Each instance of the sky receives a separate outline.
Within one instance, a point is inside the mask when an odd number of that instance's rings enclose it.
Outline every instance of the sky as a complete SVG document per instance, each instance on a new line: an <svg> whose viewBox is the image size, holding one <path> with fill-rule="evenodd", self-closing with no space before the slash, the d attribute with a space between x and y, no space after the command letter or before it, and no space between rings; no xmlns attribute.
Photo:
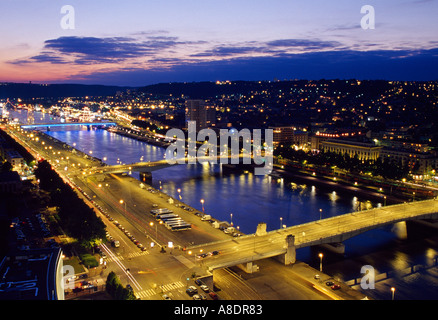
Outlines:
<svg viewBox="0 0 438 320"><path fill-rule="evenodd" d="M438 80L438 0L225 0L0 0L0 82L71 83L141 86L155 83L230 80L334 79ZM364 5L373 7L374 20L369 10L360 12ZM374 21L374 28L363 28Z"/></svg>

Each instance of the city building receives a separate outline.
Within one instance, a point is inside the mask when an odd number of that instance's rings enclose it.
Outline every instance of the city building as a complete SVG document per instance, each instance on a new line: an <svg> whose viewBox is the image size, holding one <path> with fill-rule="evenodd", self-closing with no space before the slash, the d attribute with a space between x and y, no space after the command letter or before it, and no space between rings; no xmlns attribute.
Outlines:
<svg viewBox="0 0 438 320"><path fill-rule="evenodd" d="M438 158L436 154L431 152L419 152L412 150L406 149L402 149L390 148L384 147L379 154L382 159L390 159L394 161L402 166L407 166L411 169L415 169L415 173L424 174L428 174L429 172L438 168Z"/></svg>
<svg viewBox="0 0 438 320"><path fill-rule="evenodd" d="M329 138L324 136L318 135L313 135L309 137L308 136L309 143L310 141L310 146L311 150L315 150L314 151L322 149L321 148L321 143L324 141L328 140Z"/></svg>
<svg viewBox="0 0 438 320"><path fill-rule="evenodd" d="M295 127L287 126L280 127L270 127L273 131L273 141L274 145L296 145L300 147L307 146L308 140L308 132L302 131L297 131Z"/></svg>
<svg viewBox="0 0 438 320"><path fill-rule="evenodd" d="M9 149L5 151L5 158L12 166L14 171L21 171L24 167L25 163L24 159L21 155L21 154L16 151L12 149Z"/></svg>
<svg viewBox="0 0 438 320"><path fill-rule="evenodd" d="M15 193L20 191L22 187L22 181L19 175L16 171L8 171L6 172L1 172L0 175L0 192L3 193Z"/></svg>
<svg viewBox="0 0 438 320"><path fill-rule="evenodd" d="M186 100L185 105L186 106L185 110L185 114L186 128L188 121L196 121L196 130L198 131L202 129L207 128L214 127L216 123L216 111L214 106L207 105L204 100Z"/></svg>
<svg viewBox="0 0 438 320"><path fill-rule="evenodd" d="M0 287L0 300L64 300L64 288L63 283L64 279L63 272L63 267L62 252L60 248L47 248L45 249L32 249L19 251L6 255L0 262L0 274L1 278Z"/></svg>
<svg viewBox="0 0 438 320"><path fill-rule="evenodd" d="M284 126L282 127L271 127L269 128L273 130L273 141L275 145L286 144L292 144L294 135L294 128L289 126Z"/></svg>
<svg viewBox="0 0 438 320"><path fill-rule="evenodd" d="M307 147L308 143L308 132L304 131L294 131L293 138L293 144L299 147Z"/></svg>
<svg viewBox="0 0 438 320"><path fill-rule="evenodd" d="M351 158L356 156L361 160L378 160L382 147L376 145L372 143L368 143L345 140L333 139L329 139L321 142L321 147L324 152L331 152L343 154L348 154Z"/></svg>

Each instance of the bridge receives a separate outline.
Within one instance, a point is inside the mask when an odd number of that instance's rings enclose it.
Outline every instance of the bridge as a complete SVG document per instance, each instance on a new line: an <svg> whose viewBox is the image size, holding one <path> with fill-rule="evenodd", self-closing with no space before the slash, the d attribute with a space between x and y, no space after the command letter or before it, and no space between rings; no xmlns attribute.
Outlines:
<svg viewBox="0 0 438 320"><path fill-rule="evenodd" d="M192 157L179 158L174 161L169 161L165 159L151 162L139 162L131 164L115 165L95 167L91 169L87 169L86 172L89 174L102 173L116 173L133 172L148 173L175 165L182 164L200 163L205 162L209 162L213 164L220 164L222 159L233 160L231 164L238 164L239 159L245 159L244 154L240 154L238 155L228 155ZM249 155L246 159L252 160L254 158Z"/></svg>
<svg viewBox="0 0 438 320"><path fill-rule="evenodd" d="M118 125L114 122L65 122L63 123L45 123L33 124L21 125L19 126L23 129L28 129L47 128L55 127L70 126L114 126Z"/></svg>
<svg viewBox="0 0 438 320"><path fill-rule="evenodd" d="M219 251L220 254L203 258L195 259L199 264L210 272L216 269L239 265L248 272L254 272L253 262L258 260L275 257L286 265L296 263L296 249L318 245L337 244L357 235L373 229L410 220L417 220L438 219L438 200L434 199L388 206L362 211L350 213L268 232L258 229L256 233L226 240L187 247L188 255L195 255L199 252L208 252Z"/></svg>

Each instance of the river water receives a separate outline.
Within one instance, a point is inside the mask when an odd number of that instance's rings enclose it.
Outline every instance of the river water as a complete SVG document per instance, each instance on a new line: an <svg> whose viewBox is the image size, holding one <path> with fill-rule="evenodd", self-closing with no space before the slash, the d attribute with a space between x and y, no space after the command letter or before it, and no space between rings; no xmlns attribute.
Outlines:
<svg viewBox="0 0 438 320"><path fill-rule="evenodd" d="M254 233L259 222L266 222L268 230L279 229L282 225L291 226L354 211L359 200L373 207L382 205L349 194L268 176L257 176L252 173L228 173L218 165L179 165L153 172L152 186L173 197L179 198L185 203L218 219L231 222L245 233ZM438 254L438 239L433 232L424 237L427 230L422 229L409 235L408 240L398 240L391 227L370 231L345 242L346 250L344 257L324 251L323 268L325 272L344 281L362 277L360 270L363 265L371 265L379 273L403 270L415 265L435 265ZM101 159L108 164L131 163L142 161L155 161L163 159L165 149L103 130L89 130L85 128L72 130L59 128L51 130L48 134L84 152ZM374 289L362 290L369 297L377 299L391 299L391 286L396 288L395 299L438 299L438 272L436 266L410 275L400 274L385 281L377 282ZM297 250L297 259L305 262L318 269L319 261L318 254L322 249L305 248ZM48 115L35 112L33 118L35 123L58 121ZM11 118L19 118L23 123L27 123L27 111L16 112L11 112Z"/></svg>

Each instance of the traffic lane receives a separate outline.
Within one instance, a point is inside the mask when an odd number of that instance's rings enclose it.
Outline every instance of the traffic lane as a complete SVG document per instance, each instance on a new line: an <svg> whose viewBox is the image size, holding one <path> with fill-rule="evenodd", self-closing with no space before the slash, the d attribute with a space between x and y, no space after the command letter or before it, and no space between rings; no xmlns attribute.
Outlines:
<svg viewBox="0 0 438 320"><path fill-rule="evenodd" d="M259 267L259 271L252 274L247 274L242 271L236 271L240 274L247 284L257 291L262 298L266 300L327 300L329 297L315 288L313 283L305 279L294 271L293 266L286 266L273 259L264 259L256 262Z"/></svg>
<svg viewBox="0 0 438 320"><path fill-rule="evenodd" d="M220 288L220 291L216 292L221 299L230 300L260 300L261 296L252 288L247 284L245 284L243 280L238 278L238 276L232 274L232 272L226 269L218 269L213 272L214 281L216 285Z"/></svg>
<svg viewBox="0 0 438 320"><path fill-rule="evenodd" d="M110 187L106 192L106 197L112 196L113 198L117 196L121 197L124 195L127 202L127 207L130 208L129 213L135 214L136 219L146 221L145 229L154 229L149 231L152 235L156 230L153 228L148 228L149 222L158 223L149 212L154 208L153 205L156 204L160 207L165 207L170 209L180 216L184 220L192 224L192 230L180 232L173 232L167 229L162 225L158 225L159 235L164 235L164 239L166 244L168 239L183 246L183 247L194 243L200 243L218 240L218 238L223 239L229 237L222 232L214 228L210 225L200 220L200 217L194 215L180 208L175 207L167 202L168 196L160 193L153 194L139 187L139 181L134 180L133 178L110 175L109 181Z"/></svg>

